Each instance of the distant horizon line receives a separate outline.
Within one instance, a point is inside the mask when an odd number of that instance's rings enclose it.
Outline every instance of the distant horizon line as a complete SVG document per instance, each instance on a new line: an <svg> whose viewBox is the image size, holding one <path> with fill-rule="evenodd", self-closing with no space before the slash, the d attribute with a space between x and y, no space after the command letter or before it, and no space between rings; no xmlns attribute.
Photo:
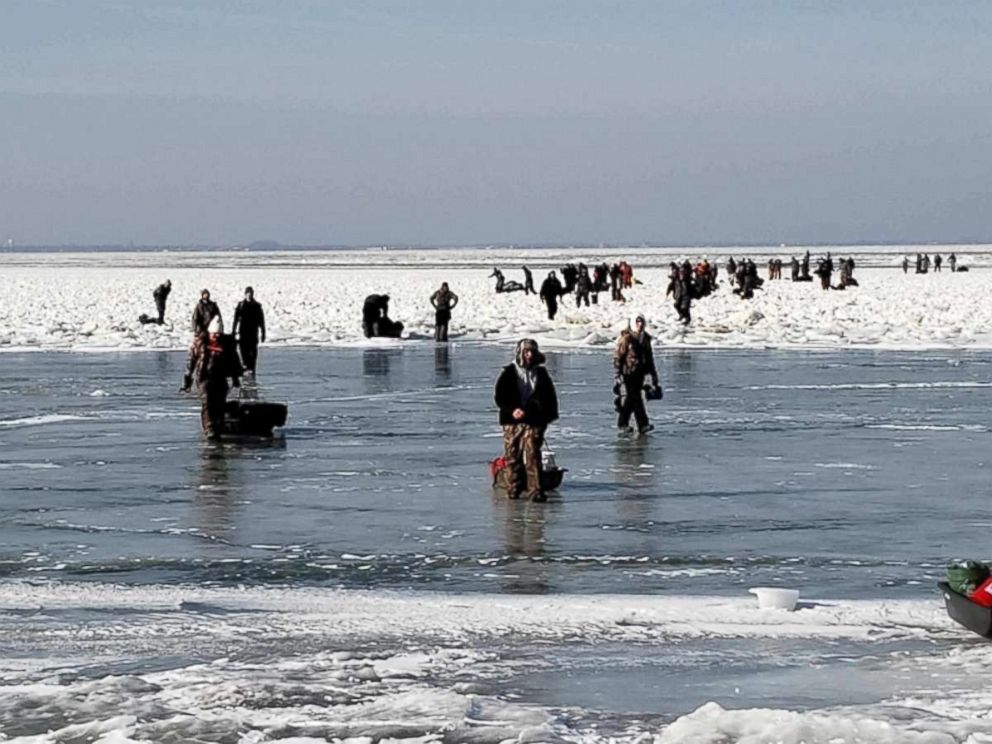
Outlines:
<svg viewBox="0 0 992 744"><path fill-rule="evenodd" d="M497 249L501 250L602 249L632 248L643 249L711 248L716 249L745 248L816 248L825 247L852 248L874 246L888 247L907 246L992 246L992 241L978 240L936 241L868 241L851 242L814 241L789 243L755 242L677 242L673 243L629 242L614 242L464 243L429 244L407 243L334 244L295 244L272 241L256 241L246 244L142 244L100 243L28 244L6 243L0 244L0 251L16 252L20 250L35 252L54 251L206 251L235 252L356 250L360 251L391 250L440 250L461 249L474 250Z"/></svg>

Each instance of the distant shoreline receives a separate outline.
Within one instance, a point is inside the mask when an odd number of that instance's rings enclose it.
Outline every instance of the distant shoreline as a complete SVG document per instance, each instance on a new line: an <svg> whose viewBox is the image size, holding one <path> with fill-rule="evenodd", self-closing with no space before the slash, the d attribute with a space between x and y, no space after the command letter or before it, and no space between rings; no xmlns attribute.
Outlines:
<svg viewBox="0 0 992 744"><path fill-rule="evenodd" d="M773 253L831 249L865 252L868 248L884 253L894 252L888 249L938 250L951 247L960 250L992 248L992 242L971 241L957 242L913 242L866 241L849 243L816 242L787 244L759 243L673 243L669 244L583 243L553 243L519 244L512 243L427 245L404 244L390 245L287 245L276 243L256 243L245 246L181 245L0 245L0 255L23 253L198 253L206 252L245 253L344 252L471 251L495 251L550 252L574 250L583 252L600 251L606 253L654 251L664 252L687 251L755 251L762 250Z"/></svg>

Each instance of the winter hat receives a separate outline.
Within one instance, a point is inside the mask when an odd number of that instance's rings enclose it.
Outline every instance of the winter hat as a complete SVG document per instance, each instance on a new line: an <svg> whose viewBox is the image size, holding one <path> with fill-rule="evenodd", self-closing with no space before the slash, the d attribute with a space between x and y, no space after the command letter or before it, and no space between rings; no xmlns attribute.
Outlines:
<svg viewBox="0 0 992 744"><path fill-rule="evenodd" d="M533 351L533 366L545 363L545 357L539 349L537 340L526 338L519 341L516 345L514 359L519 366L523 366L523 351L528 348Z"/></svg>
<svg viewBox="0 0 992 744"><path fill-rule="evenodd" d="M638 321L644 321L646 325L645 316L641 313L634 313L629 319L629 324L631 328L635 328Z"/></svg>
<svg viewBox="0 0 992 744"><path fill-rule="evenodd" d="M210 321L207 327L207 332L211 334L223 334L224 331L223 322L219 315L215 315Z"/></svg>

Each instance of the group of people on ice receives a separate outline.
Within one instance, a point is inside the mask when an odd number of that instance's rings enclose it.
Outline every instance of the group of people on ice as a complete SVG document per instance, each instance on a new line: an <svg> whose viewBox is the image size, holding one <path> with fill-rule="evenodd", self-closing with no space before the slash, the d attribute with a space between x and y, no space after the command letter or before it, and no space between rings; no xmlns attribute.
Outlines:
<svg viewBox="0 0 992 744"><path fill-rule="evenodd" d="M574 294L576 307L598 303L599 293L609 291L612 301L626 302L623 291L634 286L633 267L627 262L622 260L611 265L605 262L593 266L592 270L584 263L570 263L560 268L561 279L553 269L543 281L539 291L535 290L532 271L523 265L524 281L506 280L502 270L495 266L489 278L496 277L495 292L502 293L522 291L526 295L537 294L546 307L549 320L555 319L562 296Z"/></svg>
<svg viewBox="0 0 992 744"><path fill-rule="evenodd" d="M245 371L253 377L256 375L259 343L267 339L263 306L255 299L253 287L245 287L244 297L234 310L231 334L226 334L221 310L207 289L202 290L191 316L191 329L193 337L189 350L185 372L180 390L187 393L195 386L201 401L201 425L204 433L209 439L219 438L224 426L226 400L229 389L228 379L233 387L240 387L240 380ZM168 298L172 289L171 280L167 280L153 291L153 298L156 304L157 317L153 322L164 324Z"/></svg>
<svg viewBox="0 0 992 744"><path fill-rule="evenodd" d="M558 397L552 378L544 365L546 360L535 339L525 338L515 344L513 360L502 369L495 383L494 400L498 409L498 420L503 432L503 455L493 473L494 483L499 485L510 499L525 497L533 501L545 501L547 497L547 481L542 477L544 465L543 448L547 427L559 417ZM617 428L621 436L633 435L632 419L640 436L653 430L645 406L645 400L661 399L663 394L653 354L651 335L647 332L644 315L637 315L633 322L620 333L613 355L615 408L617 412Z"/></svg>
<svg viewBox="0 0 992 744"><path fill-rule="evenodd" d="M400 338L405 324L389 318L389 295L371 294L366 297L363 303L362 318L363 332L366 338L380 337ZM449 287L448 282L443 282L438 290L433 293L429 299L435 313L434 341L447 342L452 311L458 304L459 298Z"/></svg>
<svg viewBox="0 0 992 744"><path fill-rule="evenodd" d="M943 263L942 256L938 253L934 255L932 262L928 253L917 253L915 259L915 273L920 274L924 274L929 272L931 265L935 272L941 272ZM958 267L956 254L953 251L948 257L947 263L951 272L963 271L967 271L967 267ZM909 257L904 255L902 261L902 269L904 274L908 273L910 262Z"/></svg>

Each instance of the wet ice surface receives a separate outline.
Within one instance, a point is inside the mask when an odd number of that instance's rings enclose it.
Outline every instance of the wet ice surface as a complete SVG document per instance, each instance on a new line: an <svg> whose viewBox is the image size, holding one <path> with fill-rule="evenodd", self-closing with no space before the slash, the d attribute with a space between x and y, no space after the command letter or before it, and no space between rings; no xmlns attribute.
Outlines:
<svg viewBox="0 0 992 744"><path fill-rule="evenodd" d="M291 738L378 737L455 741L635 739L644 732L674 743L719 733L734 742L761 725L824 743L851 725L865 741L916 741L909 733L934 726L942 737L918 741L963 741L961 722L988 700L948 699L959 688L980 696L967 669L992 660L944 617L933 587L949 558L987 556L989 355L963 353L662 352L665 401L650 406L658 429L644 440L618 440L612 427L609 357L601 352L550 355L564 415L548 437L568 475L561 496L542 506L493 498L484 464L501 449L490 400L493 378L507 348L458 344L330 350L271 350L263 356L258 396L290 403L284 439L269 443L201 443L195 402L177 394L182 354L6 354L0 371L0 530L0 628L6 641L0 672L0 732L12 737L77 726L141 739L227 741ZM745 589L774 584L801 588L804 603L798 613L760 613ZM871 726L899 724L889 740ZM788 710L813 711L797 721L783 717ZM604 617L593 604L612 594ZM730 709L751 711L742 723Z"/></svg>
<svg viewBox="0 0 992 744"><path fill-rule="evenodd" d="M549 432L549 443L569 472L562 495L546 506L507 502L491 496L485 462L502 450L491 402L492 380L508 353L504 347L461 346L353 350L277 350L266 355L257 395L289 403L290 419L283 438L273 443L234 442L215 447L199 440L196 400L176 394L184 356L175 353L119 355L5 354L0 375L0 440L5 497L0 510L5 535L1 569L7 576L54 576L135 582L285 582L357 587L426 588L455 591L740 593L742 587L779 582L800 586L811 597L926 596L949 555L983 555L986 533L977 523L987 501L991 357L976 354L675 352L662 355L666 400L650 405L658 429L646 439L618 440L612 425L609 355L572 353L550 356L565 415Z"/></svg>

